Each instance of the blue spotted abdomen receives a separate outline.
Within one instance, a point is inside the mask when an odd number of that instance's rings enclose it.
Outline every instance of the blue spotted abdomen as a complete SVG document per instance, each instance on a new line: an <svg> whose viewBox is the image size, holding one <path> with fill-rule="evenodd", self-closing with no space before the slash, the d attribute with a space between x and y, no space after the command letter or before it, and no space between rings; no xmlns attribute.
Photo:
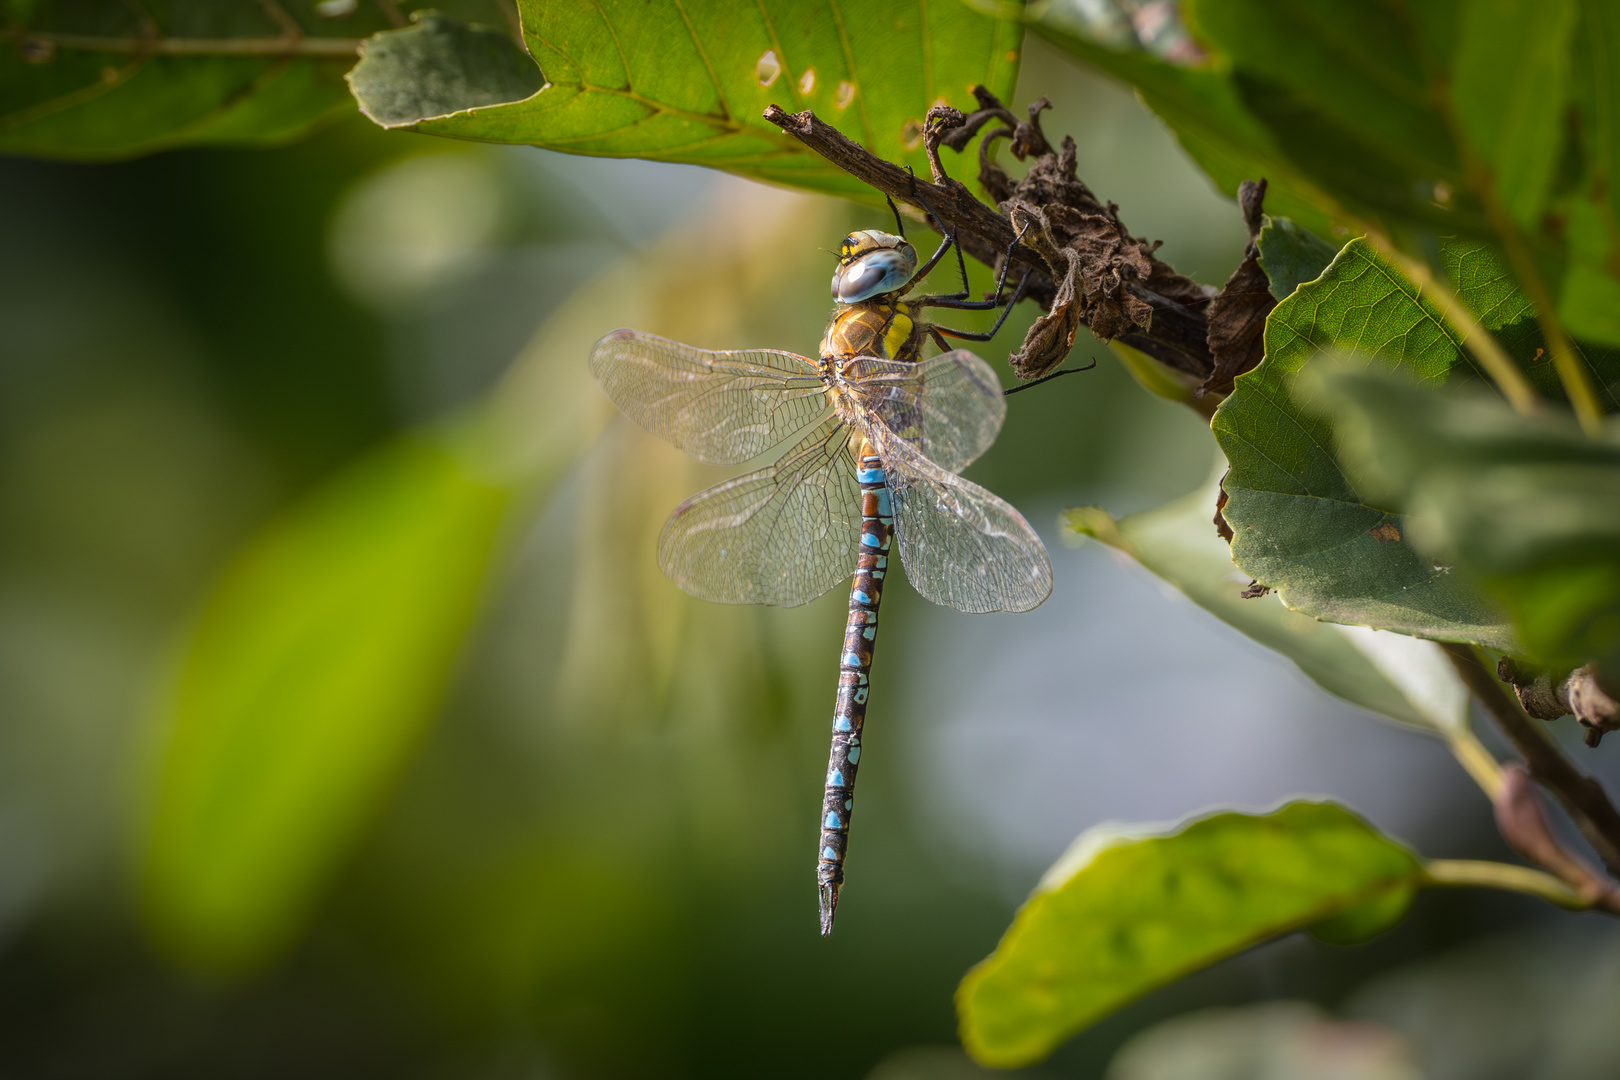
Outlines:
<svg viewBox="0 0 1620 1080"><path fill-rule="evenodd" d="M848 618L841 657L829 764L823 802L818 869L822 934L830 933L844 872L843 867L853 803L853 789L862 751L861 738L869 692L869 677L893 527L889 493L881 461L865 445L857 467L862 496L862 526L858 562L852 584Z"/></svg>

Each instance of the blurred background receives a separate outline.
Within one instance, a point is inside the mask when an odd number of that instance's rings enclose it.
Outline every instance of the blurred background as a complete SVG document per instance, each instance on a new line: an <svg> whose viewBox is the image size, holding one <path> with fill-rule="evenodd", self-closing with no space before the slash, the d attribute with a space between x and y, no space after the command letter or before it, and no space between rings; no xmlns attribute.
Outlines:
<svg viewBox="0 0 1620 1080"><path fill-rule="evenodd" d="M1128 513L1194 490L1217 468L1208 428L1188 409L1149 396L1097 345L1098 369L1012 398L1002 439L967 475L1016 504L1049 542L1057 583L1051 600L1029 616L968 616L889 590L847 884L835 936L817 937L813 845L845 597L784 611L715 607L686 597L656 571L655 536L676 503L726 473L694 465L617 417L583 373L591 342L624 324L709 347L814 349L829 309L830 251L850 227L887 227L881 214L686 167L579 158L385 133L354 117L279 151L179 151L110 167L0 159L0 1075L22 1077L979 1077L954 1045L953 986L991 948L1029 887L1078 832L1103 820L1166 821L1219 804L1261 808L1289 794L1334 795L1430 856L1504 858L1486 803L1442 747L1323 695L1292 668L1096 546L1064 548L1055 516L1081 502ZM1400 929L1366 946L1339 949L1296 935L1162 990L1080 1035L1031 1075L1145 1080L1200 1077L1575 1078L1620 1075L1620 1035L1583 1019L1620 1006L1620 937L1598 916L1566 916L1520 896L1426 892ZM245 590L301 610L327 595L319 539L437 453L500 497L466 518L491 554L463 559L440 594L341 592L360 628L450 627L449 662L385 687L349 671L357 702L391 694L400 722L380 734L297 712L303 668L290 662L235 685L199 664ZM1052 98L1045 130L1077 138L1081 176L1183 273L1219 285L1243 255L1242 222L1131 95L1074 68L1031 39L1017 99ZM186 702L205 692L286 702L231 752L239 772L197 780ZM277 837L210 817L220 788L252 786L274 767ZM385 527L342 531L354 551L390 558ZM1034 309L980 351L1012 382L1004 361ZM221 868L212 893L188 876L199 862Z"/></svg>

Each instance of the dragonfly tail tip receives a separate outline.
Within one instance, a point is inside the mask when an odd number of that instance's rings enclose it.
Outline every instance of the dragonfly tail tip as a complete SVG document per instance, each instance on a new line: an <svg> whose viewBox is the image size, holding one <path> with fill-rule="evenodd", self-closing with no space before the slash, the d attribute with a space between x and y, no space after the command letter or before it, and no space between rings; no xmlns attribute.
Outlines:
<svg viewBox="0 0 1620 1080"><path fill-rule="evenodd" d="M827 883L822 885L820 889L820 921L821 935L825 937L831 935L838 899L838 888L836 884Z"/></svg>

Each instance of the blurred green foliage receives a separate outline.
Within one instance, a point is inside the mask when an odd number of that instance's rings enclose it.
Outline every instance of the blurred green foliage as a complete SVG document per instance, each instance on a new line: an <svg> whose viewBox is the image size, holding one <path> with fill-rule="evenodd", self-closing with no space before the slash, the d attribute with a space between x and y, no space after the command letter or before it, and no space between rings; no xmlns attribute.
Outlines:
<svg viewBox="0 0 1620 1080"><path fill-rule="evenodd" d="M1606 676L1620 677L1620 424L1611 421L1603 439L1589 439L1565 418L1521 418L1488 396L1439 398L1375 370L1325 372L1318 378L1319 402L1331 402L1344 460L1359 491L1405 513L1415 545L1433 557L1484 582L1512 614L1520 636L1532 656L1548 664L1572 667L1593 661Z"/></svg>

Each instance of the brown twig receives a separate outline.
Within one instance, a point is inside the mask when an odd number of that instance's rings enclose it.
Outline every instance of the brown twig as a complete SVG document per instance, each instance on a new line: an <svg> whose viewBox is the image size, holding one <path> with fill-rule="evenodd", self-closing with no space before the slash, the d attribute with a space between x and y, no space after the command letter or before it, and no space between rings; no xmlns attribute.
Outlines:
<svg viewBox="0 0 1620 1080"><path fill-rule="evenodd" d="M1015 156L1055 154L1036 122L1039 112L1048 106L1044 99L1031 106L1029 122L1021 121L981 87L974 89L982 108L965 117L954 109L937 107L929 112L924 138L933 181L916 178L911 172L874 155L807 110L793 115L772 104L763 117L839 168L880 193L935 217L954 231L964 253L995 269L1012 244L1017 231L1009 217L976 198L963 183L946 176L936 149L941 144L961 152L990 121L1000 121L1002 126L986 133L980 148L982 183L990 169L984 146L996 138L1010 138ZM1203 380L1214 367L1208 345L1208 320L1202 311L1144 286L1137 280L1121 280L1117 287L1152 312L1143 320L1147 326L1119 333L1119 340L1172 368ZM1060 290L1053 278L1053 264L1028 242L1012 248L1012 261L1032 269L1024 294L1050 310ZM1098 203L1097 208L1110 217L1115 208ZM1072 165L1072 143L1065 141L1064 151ZM991 197L1000 199L1004 193L990 190Z"/></svg>
<svg viewBox="0 0 1620 1080"><path fill-rule="evenodd" d="M947 178L941 185L915 177L911 172L874 155L807 110L793 115L772 104L764 111L764 118L839 168L897 202L903 202L926 214L931 210L942 222L957 230L964 251L990 266L1012 243L1016 232L1008 219L976 198L961 182ZM1014 249L1014 260L1035 270L1026 294L1051 296L1051 281L1037 281L1037 276L1044 278L1044 264L1031 250Z"/></svg>
<svg viewBox="0 0 1620 1080"><path fill-rule="evenodd" d="M1611 873L1620 874L1620 814L1600 783L1576 769L1544 732L1540 725L1530 719L1467 644L1441 643L1463 681L1523 759L1531 777L1555 796Z"/></svg>
<svg viewBox="0 0 1620 1080"><path fill-rule="evenodd" d="M1607 692L1590 665L1569 671L1554 671L1504 657L1498 663L1497 674L1503 682L1512 685L1515 694L1527 714L1536 719L1554 720L1573 713L1585 729L1584 740L1587 746L1597 748L1605 732L1620 729L1620 701Z"/></svg>

